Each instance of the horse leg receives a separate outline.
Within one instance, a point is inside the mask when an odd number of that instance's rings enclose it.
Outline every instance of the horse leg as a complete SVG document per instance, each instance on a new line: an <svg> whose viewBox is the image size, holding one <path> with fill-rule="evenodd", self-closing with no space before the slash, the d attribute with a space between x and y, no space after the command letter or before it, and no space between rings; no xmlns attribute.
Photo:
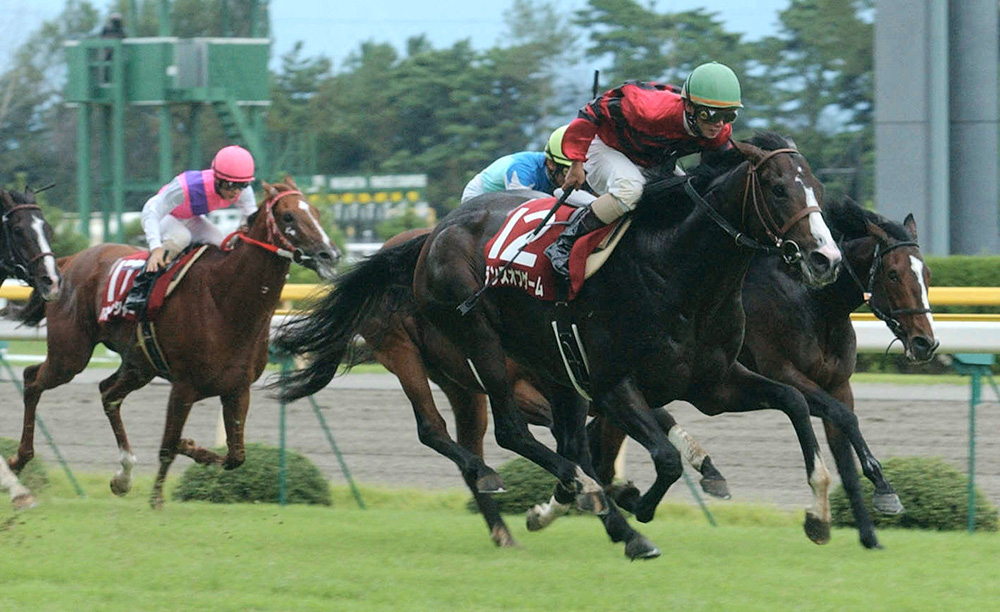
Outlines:
<svg viewBox="0 0 1000 612"><path fill-rule="evenodd" d="M801 393L794 387L771 380L750 371L740 363L736 363L729 371L726 377L717 384L693 390L688 400L704 413L712 416L727 412L746 412L772 408L780 410L788 416L796 433L803 454L808 482L813 494L813 505L807 508L804 528L808 537L818 545L829 542L831 518L829 500L830 475L822 459L810 420L809 407Z"/></svg>
<svg viewBox="0 0 1000 612"><path fill-rule="evenodd" d="M656 507L669 488L683 473L680 454L661 428L640 390L631 377L626 377L609 392L593 399L598 412L605 415L649 452L656 471L656 478L646 493L639 497L627 496L621 498L622 507L633 513L640 522L649 522L654 516Z"/></svg>
<svg viewBox="0 0 1000 612"><path fill-rule="evenodd" d="M560 391L552 399L553 424L552 431L556 439L559 453L580 465L589 475L596 477L590 455L590 450L584 427L587 414L587 403L572 391ZM651 541L630 526L615 504L608 502L608 512L600 517L612 542L625 542L625 554L630 559L651 559L660 556L661 552ZM543 528L568 511L568 502L573 500L572 495L561 483L557 483L550 502L532 507L527 513L527 523L529 530L535 531Z"/></svg>
<svg viewBox="0 0 1000 612"><path fill-rule="evenodd" d="M17 455L8 461L9 465L15 472L19 472L34 455L33 444L36 409L43 391L57 387L70 381L85 368L92 354L94 343L84 334L76 333L74 337L66 339L60 337L58 328L51 325L48 331L48 346L69 347L65 350L50 351L42 363L24 368L24 411L22 433Z"/></svg>
<svg viewBox="0 0 1000 612"><path fill-rule="evenodd" d="M120 414L120 408L124 399L129 393L146 385L152 379L152 375L144 375L132 368L128 368L123 364L118 370L99 384L103 408L115 436L118 447L120 468L110 481L110 488L115 495L122 496L130 491L132 484L132 470L137 461L133 453Z"/></svg>
<svg viewBox="0 0 1000 612"><path fill-rule="evenodd" d="M901 513L904 509L897 494L884 476L880 462L873 455L862 435L854 411L854 403L853 392L848 382L831 393L831 401L827 403L830 419L824 419L828 433L831 427L844 433L857 453L864 474L874 486L873 505L880 513L893 515ZM814 405L808 394L807 397L812 411ZM840 424L838 422L837 415L841 415Z"/></svg>
<svg viewBox="0 0 1000 612"><path fill-rule="evenodd" d="M33 508L37 505L35 498L29 489L20 483L5 461L0 461L0 488L4 489L9 491L13 507L17 510L21 510Z"/></svg>
<svg viewBox="0 0 1000 612"><path fill-rule="evenodd" d="M472 393L451 384L440 385L448 398L454 412L458 445L481 462L483 455L483 442L488 422L487 405L486 396L480 393ZM476 472L462 469L460 464L460 470L467 485L471 491L478 507L490 530L491 538L498 547L516 547L518 544L502 518L497 504L493 496L493 492L504 492L498 474L497 480L501 487L488 492L482 489Z"/></svg>
<svg viewBox="0 0 1000 612"><path fill-rule="evenodd" d="M201 463L208 463L220 461L224 469L231 470L239 467L245 462L245 446L244 435L246 419L249 411L250 397L250 385L234 393L221 396L221 400L223 407L223 418L227 439L227 453L224 458L220 458L213 452L195 447L199 452L187 455ZM189 441L191 446L195 445L193 441ZM183 442L180 447L186 447Z"/></svg>
<svg viewBox="0 0 1000 612"><path fill-rule="evenodd" d="M196 398L196 394L190 386L174 383L171 390L169 398L164 432L159 451L159 469L150 495L150 504L153 509L162 509L164 502L162 489L169 468L177 454L180 452L181 434L192 405Z"/></svg>

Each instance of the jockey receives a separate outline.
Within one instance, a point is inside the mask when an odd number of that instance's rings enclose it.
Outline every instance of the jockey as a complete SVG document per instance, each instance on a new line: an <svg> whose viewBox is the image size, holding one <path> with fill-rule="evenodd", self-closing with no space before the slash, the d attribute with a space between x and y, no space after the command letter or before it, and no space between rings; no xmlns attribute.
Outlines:
<svg viewBox="0 0 1000 612"><path fill-rule="evenodd" d="M150 251L144 274L137 277L125 303L125 308L134 311L144 302L146 291L156 272L160 270L192 242L220 245L225 236L206 216L210 211L236 205L243 214L244 220L257 210L256 198L250 185L254 178L254 160L248 150L232 145L223 148L215 155L210 169L185 172L177 176L146 201L142 211L142 225Z"/></svg>
<svg viewBox="0 0 1000 612"><path fill-rule="evenodd" d="M562 139L567 126L561 126L552 132L546 145L544 153L527 151L512 154L499 158L470 180L463 191L461 203L484 193L508 190L535 190L562 197L562 186L571 163L562 152ZM595 199L593 195L584 191L574 191L567 199L568 203L575 206L586 206Z"/></svg>
<svg viewBox="0 0 1000 612"><path fill-rule="evenodd" d="M690 154L731 147L731 124L742 106L740 84L734 72L723 64L713 62L699 65L689 75L679 93L675 87L650 82L630 81L597 97L580 110L578 117L566 129L562 144L565 156L572 161L563 188L578 187L586 178L598 196L590 206L575 211L566 229L545 251L557 273L568 280L568 262L573 243L579 237L612 222L634 209L641 196L646 180L643 170L655 168L675 169L676 160Z"/></svg>

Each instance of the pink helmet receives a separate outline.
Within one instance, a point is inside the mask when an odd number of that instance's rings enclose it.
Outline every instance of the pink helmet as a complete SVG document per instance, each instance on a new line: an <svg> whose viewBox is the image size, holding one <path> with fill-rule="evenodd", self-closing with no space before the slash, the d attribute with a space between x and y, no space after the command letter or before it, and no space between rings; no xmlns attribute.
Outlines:
<svg viewBox="0 0 1000 612"><path fill-rule="evenodd" d="M254 161L250 152L239 146L231 145L223 148L217 153L213 160L212 165L216 178L233 182L250 182L254 180Z"/></svg>

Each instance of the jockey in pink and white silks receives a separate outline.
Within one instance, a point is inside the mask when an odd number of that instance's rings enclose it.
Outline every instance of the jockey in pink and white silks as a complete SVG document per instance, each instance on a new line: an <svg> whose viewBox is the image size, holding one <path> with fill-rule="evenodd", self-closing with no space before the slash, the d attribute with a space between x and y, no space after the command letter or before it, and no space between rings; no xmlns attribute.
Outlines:
<svg viewBox="0 0 1000 612"><path fill-rule="evenodd" d="M150 251L145 270L135 280L124 305L125 309L134 312L141 312L155 273L162 269L191 243L203 243L220 245L226 235L205 216L211 211L236 205L245 220L257 210L256 198L250 185L254 178L255 167L252 155L242 147L233 145L222 148L215 156L210 169L185 172L177 176L146 201L142 211L142 225Z"/></svg>
<svg viewBox="0 0 1000 612"><path fill-rule="evenodd" d="M145 203L142 212L142 224L151 253L147 265L147 272L160 269L188 245L194 242L219 245L226 236L205 216L211 211L236 205L245 219L257 210L256 200L250 183L254 180L254 162L250 152L236 145L223 148L216 155L209 170L184 172L176 177Z"/></svg>

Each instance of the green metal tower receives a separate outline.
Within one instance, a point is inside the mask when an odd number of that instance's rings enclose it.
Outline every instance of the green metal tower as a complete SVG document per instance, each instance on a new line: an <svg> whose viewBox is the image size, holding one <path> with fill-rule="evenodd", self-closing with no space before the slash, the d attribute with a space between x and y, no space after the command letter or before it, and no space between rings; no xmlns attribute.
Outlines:
<svg viewBox="0 0 1000 612"><path fill-rule="evenodd" d="M99 37L68 42L65 48L68 66L66 102L77 107L77 165L78 207L82 232L87 236L91 209L91 152L92 122L97 125L100 155L101 195L99 206L104 218L104 240L123 241L121 218L127 192L152 193L178 173L173 167L173 147L171 129L171 107L186 106L191 124L197 126L200 113L209 106L216 112L228 141L246 146L255 157L259 174L267 175L268 162L265 147L265 111L270 102L269 73L270 38L260 36L267 31L266 0L240 0L250 5L252 29L250 38L223 37L183 39L170 36L170 0L160 0L158 37L129 37L121 19L111 19ZM125 176L125 120L129 107L157 107L160 116L158 141L159 157L158 177L143 180ZM193 130L188 153L188 169L200 168L204 163L200 137ZM134 2L130 3L132 14L136 14ZM117 220L113 232L111 218Z"/></svg>

